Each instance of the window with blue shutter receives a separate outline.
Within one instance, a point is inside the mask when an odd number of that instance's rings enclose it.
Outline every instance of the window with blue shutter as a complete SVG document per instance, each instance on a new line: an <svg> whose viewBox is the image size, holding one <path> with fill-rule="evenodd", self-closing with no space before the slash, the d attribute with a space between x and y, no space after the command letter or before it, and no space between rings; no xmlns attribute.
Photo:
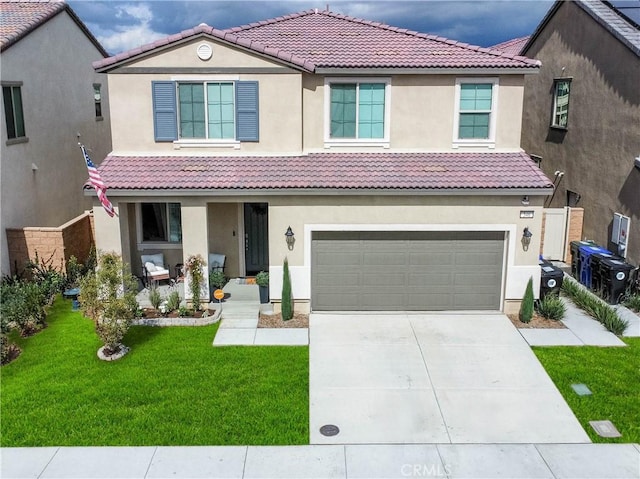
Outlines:
<svg viewBox="0 0 640 479"><path fill-rule="evenodd" d="M173 141L178 139L176 99L176 90L175 83L170 81L153 81L152 86L153 109L154 121L154 136L156 142Z"/></svg>
<svg viewBox="0 0 640 479"><path fill-rule="evenodd" d="M236 84L236 139L239 141L259 141L259 112L258 81L238 81Z"/></svg>

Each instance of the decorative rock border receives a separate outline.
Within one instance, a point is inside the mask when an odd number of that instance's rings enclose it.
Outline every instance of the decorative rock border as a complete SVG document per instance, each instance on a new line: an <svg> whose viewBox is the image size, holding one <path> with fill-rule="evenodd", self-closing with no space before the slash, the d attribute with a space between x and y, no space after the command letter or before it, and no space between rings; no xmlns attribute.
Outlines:
<svg viewBox="0 0 640 479"><path fill-rule="evenodd" d="M108 356L104 354L104 346L98 350L97 355L101 360L106 361L114 361L119 359L125 356L130 350L130 348L120 344L118 352L114 354Z"/></svg>
<svg viewBox="0 0 640 479"><path fill-rule="evenodd" d="M186 317L182 318L181 317L175 318L147 318L134 320L131 325L142 326L163 327L176 326L204 326L216 323L220 320L221 311L217 310L213 315L205 317L199 318Z"/></svg>

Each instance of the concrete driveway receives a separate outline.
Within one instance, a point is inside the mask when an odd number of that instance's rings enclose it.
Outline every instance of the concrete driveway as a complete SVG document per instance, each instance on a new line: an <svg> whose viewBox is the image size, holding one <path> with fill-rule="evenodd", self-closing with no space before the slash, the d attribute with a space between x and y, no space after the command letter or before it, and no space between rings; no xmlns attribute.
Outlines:
<svg viewBox="0 0 640 479"><path fill-rule="evenodd" d="M312 314L310 318L310 444L436 443L583 443L591 441L527 344L505 315L497 314L391 314L379 315L357 314ZM328 438L320 433L320 427L328 424L338 426L340 433Z"/></svg>

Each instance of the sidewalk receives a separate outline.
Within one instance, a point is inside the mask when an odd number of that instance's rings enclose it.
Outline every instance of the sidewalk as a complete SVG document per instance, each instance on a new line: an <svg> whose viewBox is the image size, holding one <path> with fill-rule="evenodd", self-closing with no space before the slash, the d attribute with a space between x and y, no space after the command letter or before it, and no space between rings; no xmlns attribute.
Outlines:
<svg viewBox="0 0 640 479"><path fill-rule="evenodd" d="M6 448L0 449L0 476L5 479L41 478L124 479L265 478L405 478L409 477L454 478L561 478L640 479L640 446L632 444L536 444L456 445L414 444L408 445L249 446L149 447L78 447Z"/></svg>

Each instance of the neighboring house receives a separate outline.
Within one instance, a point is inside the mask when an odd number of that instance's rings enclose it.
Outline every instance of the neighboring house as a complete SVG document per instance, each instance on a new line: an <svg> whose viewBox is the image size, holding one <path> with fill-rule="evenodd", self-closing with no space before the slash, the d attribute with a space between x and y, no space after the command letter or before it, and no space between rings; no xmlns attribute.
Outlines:
<svg viewBox="0 0 640 479"><path fill-rule="evenodd" d="M277 302L281 296L283 261L288 257L297 309L326 310L512 310L518 306L530 277L539 282L538 252L543 201L552 191L552 184L520 148L524 76L538 73L538 61L316 9L222 31L205 24L94 64L96 71L109 75L114 150L99 167L119 216L110 219L94 199L96 237L99 249L120 251L139 273L142 254L161 252L171 270L191 255L226 254L226 273L234 278L270 270L270 297ZM527 252L521 243L525 227L534 234ZM286 232L293 232L294 243L288 246Z"/></svg>
<svg viewBox="0 0 640 479"><path fill-rule="evenodd" d="M14 266L9 264L6 228L20 228L29 226L58 227L93 206L83 193L83 185L87 177L87 169L78 145L78 134L95 159L100 160L111 150L110 120L108 112L107 77L92 70L92 62L108 55L68 5L62 2L46 1L1 1L0 6L0 49L2 100L1 155L1 273L7 275Z"/></svg>
<svg viewBox="0 0 640 479"><path fill-rule="evenodd" d="M585 239L591 239L615 252L626 254L627 260L640 265L640 26L623 13L633 14L631 10L617 10L611 3L597 0L556 1L520 53L541 60L540 75L526 77L523 122L523 147L530 153L542 157L541 166L547 175L556 178L557 187L548 207L577 206L584 208L583 234Z"/></svg>

